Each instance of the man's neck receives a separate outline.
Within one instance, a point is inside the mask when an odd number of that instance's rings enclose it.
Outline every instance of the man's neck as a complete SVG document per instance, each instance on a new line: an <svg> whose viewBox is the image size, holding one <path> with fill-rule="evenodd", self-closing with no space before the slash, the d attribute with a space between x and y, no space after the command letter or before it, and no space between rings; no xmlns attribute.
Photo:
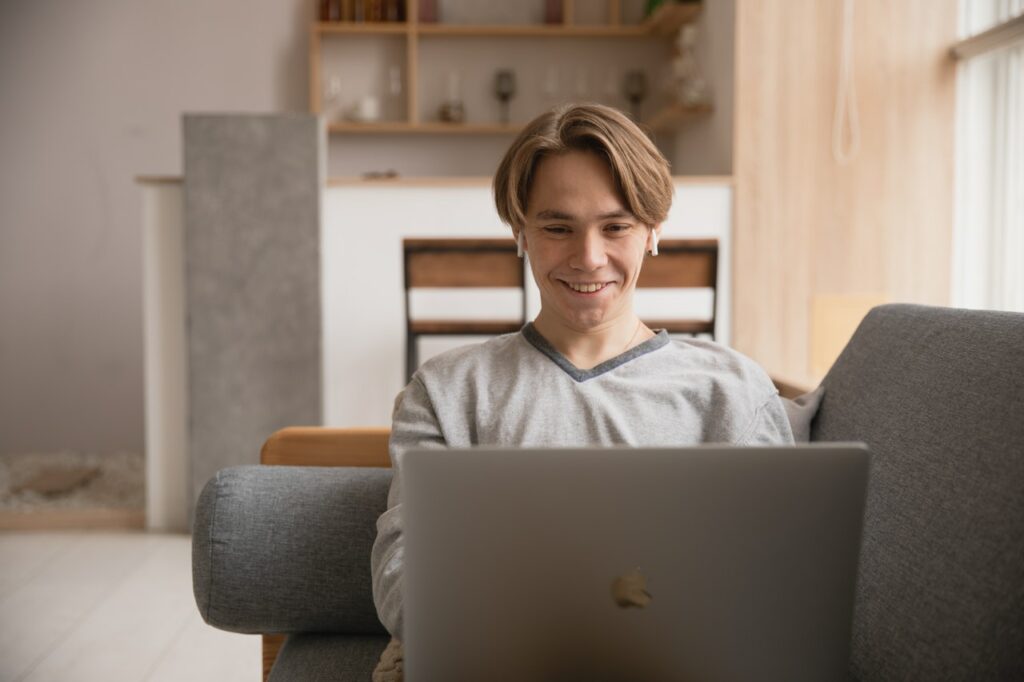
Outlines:
<svg viewBox="0 0 1024 682"><path fill-rule="evenodd" d="M654 335L634 313L625 314L616 319L596 327L585 329L577 329L551 316L546 316L543 309L533 323L536 330L557 350L578 369L587 370L620 355L628 349L645 341Z"/></svg>

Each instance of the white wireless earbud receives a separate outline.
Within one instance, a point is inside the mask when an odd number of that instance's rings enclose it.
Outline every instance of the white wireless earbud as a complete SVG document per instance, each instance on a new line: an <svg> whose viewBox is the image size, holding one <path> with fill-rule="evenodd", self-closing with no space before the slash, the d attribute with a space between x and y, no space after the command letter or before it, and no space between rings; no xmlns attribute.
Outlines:
<svg viewBox="0 0 1024 682"><path fill-rule="evenodd" d="M517 245L517 255L522 258L524 255L524 246L522 229L518 231L516 239Z"/></svg>
<svg viewBox="0 0 1024 682"><path fill-rule="evenodd" d="M650 252L652 256L658 256L658 235L657 231L652 229L652 247Z"/></svg>

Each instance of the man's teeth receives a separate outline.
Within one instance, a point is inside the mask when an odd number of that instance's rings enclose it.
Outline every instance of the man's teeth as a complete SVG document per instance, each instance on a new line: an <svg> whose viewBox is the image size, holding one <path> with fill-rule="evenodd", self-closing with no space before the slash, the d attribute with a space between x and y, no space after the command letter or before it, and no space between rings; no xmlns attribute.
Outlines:
<svg viewBox="0 0 1024 682"><path fill-rule="evenodd" d="M583 293L593 293L603 288L606 284L600 283L580 284L567 282L567 285L575 291Z"/></svg>

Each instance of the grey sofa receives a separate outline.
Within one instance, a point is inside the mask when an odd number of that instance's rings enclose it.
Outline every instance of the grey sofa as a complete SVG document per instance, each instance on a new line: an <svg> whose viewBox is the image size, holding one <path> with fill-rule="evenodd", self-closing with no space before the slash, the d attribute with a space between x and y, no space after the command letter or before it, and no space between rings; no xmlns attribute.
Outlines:
<svg viewBox="0 0 1024 682"><path fill-rule="evenodd" d="M854 618L851 673L857 680L1024 680L1024 315L905 305L879 306L868 315L823 382L826 393L810 431L812 441L866 441L873 453ZM369 558L377 517L384 509L390 472L385 469L254 467L225 469L209 482L198 503L193 540L194 589L200 611L210 625L240 633L290 633L270 676L272 680L367 680L387 637L375 615L370 586Z"/></svg>

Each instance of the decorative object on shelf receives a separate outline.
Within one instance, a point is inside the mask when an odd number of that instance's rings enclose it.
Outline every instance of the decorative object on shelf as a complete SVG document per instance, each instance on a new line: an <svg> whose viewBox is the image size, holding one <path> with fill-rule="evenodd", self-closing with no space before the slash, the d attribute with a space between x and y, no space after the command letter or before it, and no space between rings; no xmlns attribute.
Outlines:
<svg viewBox="0 0 1024 682"><path fill-rule="evenodd" d="M646 4L644 16L649 17L653 15L661 5L666 4L666 0L649 0Z"/></svg>
<svg viewBox="0 0 1024 682"><path fill-rule="evenodd" d="M397 98L401 96L403 88L402 83L402 74L401 67L397 65L392 65L388 71L388 93L393 98Z"/></svg>
<svg viewBox="0 0 1024 682"><path fill-rule="evenodd" d="M384 20L390 22L399 22L404 21L405 17L404 16L405 0L386 0L384 11Z"/></svg>
<svg viewBox="0 0 1024 682"><path fill-rule="evenodd" d="M614 106L616 101L621 95L619 84L621 83L619 72L615 69L609 69L605 72L603 91L603 101L608 104Z"/></svg>
<svg viewBox="0 0 1024 682"><path fill-rule="evenodd" d="M318 19L323 22L337 22L342 20L342 11L341 0L319 0Z"/></svg>
<svg viewBox="0 0 1024 682"><path fill-rule="evenodd" d="M362 173L360 177L364 180L387 180L399 178L399 173L393 169L389 169L384 171L369 171Z"/></svg>
<svg viewBox="0 0 1024 682"><path fill-rule="evenodd" d="M630 70L625 74L624 85L624 95L631 105L631 113L634 120L640 121L640 107L643 100L647 94L647 81L646 74L641 70Z"/></svg>
<svg viewBox="0 0 1024 682"><path fill-rule="evenodd" d="M379 22L383 21L385 16L383 0L367 0L366 15L366 20L372 22Z"/></svg>
<svg viewBox="0 0 1024 682"><path fill-rule="evenodd" d="M366 123L376 122L380 119L381 111L380 101L378 97L372 94L368 94L359 99L350 109L348 115L349 119L357 122Z"/></svg>
<svg viewBox="0 0 1024 682"><path fill-rule="evenodd" d="M546 24L560 24L564 23L563 4L563 0L545 0L544 5L545 9L544 14L544 20Z"/></svg>
<svg viewBox="0 0 1024 682"><path fill-rule="evenodd" d="M325 100L325 113L329 121L340 118L342 103L341 99L343 91L341 77L335 74L327 78L324 90Z"/></svg>
<svg viewBox="0 0 1024 682"><path fill-rule="evenodd" d="M543 77L541 90L544 96L545 105L549 108L554 106L558 102L560 94L559 79L559 74L557 66L548 66Z"/></svg>
<svg viewBox="0 0 1024 682"><path fill-rule="evenodd" d="M574 94L577 102L583 102L588 100L590 95L589 76L587 68L580 66L576 72L574 86Z"/></svg>
<svg viewBox="0 0 1024 682"><path fill-rule="evenodd" d="M516 79L515 72L510 69L500 69L495 73L494 88L494 93L501 104L501 112L500 119L501 123L507 125L510 121L510 100L516 95Z"/></svg>
<svg viewBox="0 0 1024 682"><path fill-rule="evenodd" d="M438 5L437 0L418 0L418 21L421 23L435 23L439 21Z"/></svg>
<svg viewBox="0 0 1024 682"><path fill-rule="evenodd" d="M710 89L700 70L695 54L697 34L697 26L690 24L682 27L674 44L670 80L668 86L668 94L671 100L687 107L696 107L709 106L712 100Z"/></svg>
<svg viewBox="0 0 1024 682"><path fill-rule="evenodd" d="M402 116L404 101L402 96L404 88L402 73L402 67L396 64L393 64L388 68L386 85L387 101L383 108L387 113L384 117L390 119Z"/></svg>
<svg viewBox="0 0 1024 682"><path fill-rule="evenodd" d="M465 108L461 96L461 76L457 71L453 71L448 74L447 91L447 98L442 104L439 110L439 118L442 122L453 123L463 123L466 117Z"/></svg>

